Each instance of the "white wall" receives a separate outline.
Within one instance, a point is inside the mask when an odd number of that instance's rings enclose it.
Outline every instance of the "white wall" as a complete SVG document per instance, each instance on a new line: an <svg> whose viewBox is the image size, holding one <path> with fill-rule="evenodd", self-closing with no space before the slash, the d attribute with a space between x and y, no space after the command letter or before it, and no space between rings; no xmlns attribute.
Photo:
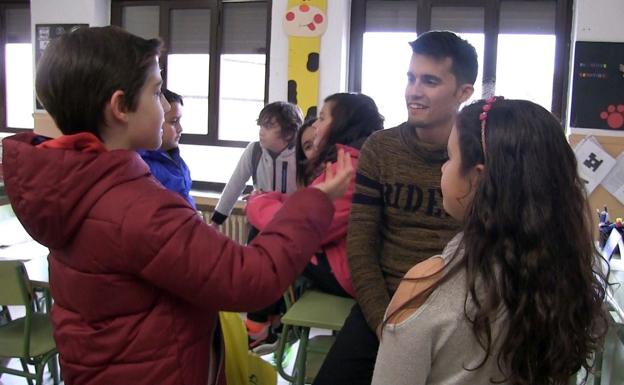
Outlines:
<svg viewBox="0 0 624 385"><path fill-rule="evenodd" d="M351 0L327 0L327 12L328 24L327 29L321 39L320 62L319 99L318 103L319 109L322 104L322 100L327 96L334 93L347 90L348 45L350 18L350 10ZM273 0L269 79L269 102L279 100L287 100L287 75L288 39L282 27L282 20L287 8L287 0Z"/></svg>
<svg viewBox="0 0 624 385"><path fill-rule="evenodd" d="M573 40L604 42L624 42L624 0L575 0L575 24L573 28Z"/></svg>

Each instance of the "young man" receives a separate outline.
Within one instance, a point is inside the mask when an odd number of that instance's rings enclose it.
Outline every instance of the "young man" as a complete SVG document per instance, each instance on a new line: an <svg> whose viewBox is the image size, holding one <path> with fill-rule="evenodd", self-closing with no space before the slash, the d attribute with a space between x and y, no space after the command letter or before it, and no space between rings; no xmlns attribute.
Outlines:
<svg viewBox="0 0 624 385"><path fill-rule="evenodd" d="M408 121L396 127L374 133L361 149L347 241L347 253L357 300L313 384L331 385L338 384L370 384L379 342L378 337L385 310L402 277L412 266L440 252L458 229L458 224L443 211L440 186L441 166L447 160L446 146L459 106L472 95L478 67L476 51L468 42L448 31L432 31L424 34L410 44L413 52L407 75L408 82L405 93Z"/></svg>
<svg viewBox="0 0 624 385"><path fill-rule="evenodd" d="M139 151L140 155L150 168L152 175L162 183L164 187L179 194L195 209L195 203L190 195L190 191L192 182L189 169L180 155L179 142L182 132L181 120L183 111L183 100L181 96L167 89L163 89L163 95L170 106L170 110L165 113L164 122L162 126L162 146L157 150L149 150Z"/></svg>
<svg viewBox="0 0 624 385"><path fill-rule="evenodd" d="M349 156L339 152L339 169L324 185L301 190L292 195L252 246L243 248L202 221L193 208L155 180L136 150L160 148L164 113L171 107L161 94L162 81L158 61L161 41L142 39L116 27L82 28L59 37L50 44L37 66L36 93L63 134L54 140L28 132L3 139L3 161L7 194L18 218L35 240L49 248L50 289L54 302L51 318L65 384L105 385L112 384L159 385L225 384L223 342L217 322L217 311L252 311L275 301L298 275L321 244L335 212L330 198L342 196L349 185L353 170Z"/></svg>

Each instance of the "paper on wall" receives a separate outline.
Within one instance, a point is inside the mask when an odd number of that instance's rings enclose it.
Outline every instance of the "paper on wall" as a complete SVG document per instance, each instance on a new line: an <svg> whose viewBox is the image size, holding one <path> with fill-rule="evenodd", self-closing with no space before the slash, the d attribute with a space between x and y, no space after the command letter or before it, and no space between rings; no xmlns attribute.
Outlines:
<svg viewBox="0 0 624 385"><path fill-rule="evenodd" d="M624 204L624 154L620 154L616 160L615 165L605 177L601 183L609 193L616 197L620 203Z"/></svg>
<svg viewBox="0 0 624 385"><path fill-rule="evenodd" d="M578 143L574 150L578 163L578 168L581 178L585 180L587 193L591 194L596 187L607 175L615 165L615 159L607 153L593 136L588 136Z"/></svg>

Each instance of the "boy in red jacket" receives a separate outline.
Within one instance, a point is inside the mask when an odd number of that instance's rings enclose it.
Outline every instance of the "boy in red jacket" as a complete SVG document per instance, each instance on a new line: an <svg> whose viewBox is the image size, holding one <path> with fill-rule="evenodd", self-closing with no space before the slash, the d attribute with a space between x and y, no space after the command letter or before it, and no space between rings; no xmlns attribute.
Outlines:
<svg viewBox="0 0 624 385"><path fill-rule="evenodd" d="M323 185L298 191L249 247L240 246L205 224L183 198L159 185L135 150L158 148L161 143L163 116L169 105L161 94L161 78L158 63L160 40L146 40L114 27L80 29L56 39L45 52L38 66L36 84L38 97L64 135L54 140L26 132L3 140L6 190L15 212L31 236L49 248L50 288L55 302L51 313L65 384L126 384L224 384L223 346L217 323L217 311L254 311L276 300L304 267L324 236L334 212L331 200L345 192L353 171L348 154L341 154L342 167Z"/></svg>

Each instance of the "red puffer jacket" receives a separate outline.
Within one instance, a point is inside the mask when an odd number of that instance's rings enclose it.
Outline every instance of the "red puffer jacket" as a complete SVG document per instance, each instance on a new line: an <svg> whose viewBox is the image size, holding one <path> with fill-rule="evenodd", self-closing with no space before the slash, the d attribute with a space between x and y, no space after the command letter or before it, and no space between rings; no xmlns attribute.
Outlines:
<svg viewBox="0 0 624 385"><path fill-rule="evenodd" d="M319 189L306 189L295 193L250 247L243 247L231 241L203 222L185 200L164 188L150 176L148 167L135 152L122 150L108 151L91 134L80 134L46 142L45 148L33 146L36 135L26 133L3 139L3 158L6 190L17 216L34 239L50 248L50 287L55 302L51 312L65 384L111 385L120 384L201 385L224 382L221 338L217 338L217 310L252 311L262 308L276 300L303 269L312 254L319 247L335 211L330 200Z"/></svg>

